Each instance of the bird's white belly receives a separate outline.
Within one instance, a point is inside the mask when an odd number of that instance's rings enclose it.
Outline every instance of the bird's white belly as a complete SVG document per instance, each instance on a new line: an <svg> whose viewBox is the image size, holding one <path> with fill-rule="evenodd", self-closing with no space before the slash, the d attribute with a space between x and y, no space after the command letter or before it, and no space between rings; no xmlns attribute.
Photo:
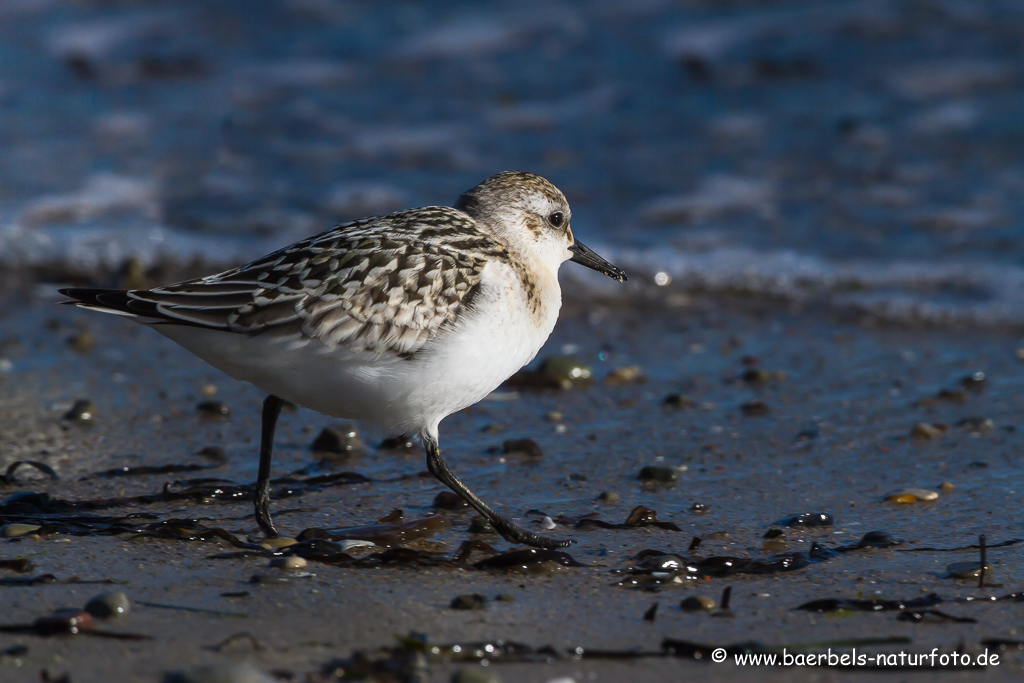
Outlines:
<svg viewBox="0 0 1024 683"><path fill-rule="evenodd" d="M543 306L532 311L518 288L506 281L484 289L473 307L452 328L446 328L410 359L364 353L354 354L341 347L330 348L315 340L299 346L280 339L172 325L155 325L155 329L193 352L198 357L239 380L250 382L261 390L333 417L371 421L394 434L427 431L436 434L438 424L444 417L479 401L534 358L553 328L560 305L560 291L549 292Z"/></svg>
<svg viewBox="0 0 1024 683"><path fill-rule="evenodd" d="M481 306L476 313L438 338L437 342L424 350L422 363L415 363L408 377L402 380L406 390L404 402L422 428L435 432L439 421L446 416L474 404L485 397L510 376L534 358L550 334L557 316L557 306L549 320L539 321L523 308L515 307Z"/></svg>

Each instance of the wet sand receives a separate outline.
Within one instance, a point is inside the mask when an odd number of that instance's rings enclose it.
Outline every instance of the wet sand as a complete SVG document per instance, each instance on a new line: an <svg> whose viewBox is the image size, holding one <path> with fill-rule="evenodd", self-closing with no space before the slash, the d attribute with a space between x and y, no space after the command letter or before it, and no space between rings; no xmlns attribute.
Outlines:
<svg viewBox="0 0 1024 683"><path fill-rule="evenodd" d="M180 518L243 540L256 532L249 502L171 496L218 477L228 490L255 480L261 394L219 374L160 336L127 321L54 306L58 284L155 284L173 281L192 259L205 275L352 217L444 202L497 170L520 167L542 173L567 191L578 236L631 274L624 301L584 302L619 285L566 267L567 310L543 356L568 352L595 369L595 385L567 392L506 391L442 423L442 444L452 467L484 500L533 529L550 516L579 566L527 574L487 572L454 559L463 540L482 540L504 553L507 542L469 534L470 513L442 511L452 528L408 545L434 566L340 567L311 560L308 575L280 585L248 584L254 574L285 576L263 557L210 559L239 550L225 541L68 534L69 526L0 543L0 562L24 556L37 566L25 575L0 567L0 626L27 622L119 587L135 602L130 616L101 628L152 637L138 641L0 632L0 681L38 681L42 670L75 681L162 680L168 672L205 663L247 661L288 681L332 680L377 665L377 679L444 681L466 664L397 651L396 635L422 634L432 646L509 639L535 650L490 667L507 681L879 679L874 670L745 668L660 654L666 638L713 646L757 641L766 647L866 638L910 640L860 646L870 652L984 650L987 640L1024 641L1020 602L963 603L957 598L1003 596L1024 588L1021 545L991 548L989 586L950 579L947 564L976 560L978 550L932 551L1024 538L1021 477L1023 243L1021 4L954 1L595 3L445 3L445 7L331 2L109 3L0 2L0 475L15 461L33 460L53 469L60 481L21 467L0 485L0 500L31 490L69 501L108 501L99 509L67 512L110 516L138 529ZM379 450L380 434L359 426L369 452L320 469L309 445L331 420L300 409L280 420L275 472L301 493L273 501L282 532L369 525L401 508L407 521L428 517L442 486L426 475L423 454ZM945 600L934 608L969 623L928 614L922 624L898 620L910 610L821 614L794 609L819 598L911 600L933 592ZM643 590L615 585L651 549L705 562L697 578ZM770 558L786 553L803 568L775 574L713 576L708 557ZM619 524L640 504L679 528L572 528L586 514ZM832 527L792 528L767 545L764 534L799 512L831 514ZM730 617L681 611L684 597L719 598L731 587ZM202 465L203 469L134 476L96 476L115 467ZM902 545L829 554L876 530L887 532ZM676 468L674 487L645 485L637 474L647 465ZM939 493L935 501L896 504L884 496L912 486ZM1024 652L1015 649L986 678L1020 678ZM535 439L541 458L501 453L506 439ZM490 599L483 611L453 611L451 599L475 592ZM97 406L91 425L62 418L82 398ZM606 376L639 365L648 381L612 386ZM310 485L309 479L351 471L364 483ZM228 406L228 418L202 417L196 406L207 400ZM938 671L939 679L975 680L980 671ZM225 449L222 465L197 453L208 446ZM643 280L672 283L652 294L636 284ZM827 312L780 303L817 301ZM58 582L15 585L51 573ZM352 552L366 562L383 548ZM1007 327L956 328L969 321Z"/></svg>
<svg viewBox="0 0 1024 683"><path fill-rule="evenodd" d="M1021 337L1012 331L896 328L755 302L723 301L663 292L643 307L571 301L541 357L567 352L594 368L592 387L567 391L506 391L442 422L441 443L455 472L486 501L534 529L544 515L622 522L637 504L681 528L575 529L562 525L546 533L578 541L567 552L583 565L530 574L483 570L465 566L342 568L311 561L306 576L282 585L249 585L253 574L287 575L261 558L210 559L236 549L223 542L54 533L0 542L0 560L27 556L37 567L28 575L0 569L0 580L53 573L60 583L0 587L4 624L29 623L57 608L82 606L94 594L120 587L135 604L129 616L100 627L152 637L144 641L0 633L0 653L20 644L28 648L20 657L0 655L0 679L38 681L41 670L70 673L70 680L156 680L183 667L216 662L250 662L287 680L334 680L358 652L384 662L380 649L398 646L394 635L422 634L434 645L501 640L554 649L524 662L491 664L504 681L587 680L877 680L873 671L826 668L745 668L678 657L572 658L571 650L658 653L665 638L715 646L754 641L770 646L852 639L906 637L906 643L862 647L869 652L984 651L986 639L1024 640L1019 602L949 603L953 598L1002 596L1024 588L1022 545L989 549L989 586L948 578L947 564L977 559L978 551L906 552L917 548L950 548L1022 538L1020 459L1024 405L1024 365L1015 356ZM243 484L254 480L261 394L216 372L152 331L125 321L54 306L55 296L7 292L0 307L0 356L11 362L0 378L0 467L21 459L44 462L58 473L57 483L23 468L0 491L4 498L26 489L78 501L160 493L166 483L212 476ZM369 451L316 473L359 472L371 482L321 488L272 503L279 529L291 536L304 529L369 525L400 507L407 520L427 517L442 486L427 475L422 454L378 450L381 434L360 429ZM886 530L902 545L845 553L788 573L697 578L644 591L615 585L645 548L699 557L760 557L854 544L870 530ZM151 513L160 519L191 518L244 539L257 533L249 502L175 501L106 509L95 514ZM897 611L821 614L793 609L819 598L916 599L933 592L948 601L935 608L975 624L929 617L919 624L899 620ZM302 409L282 415L274 474L293 472L317 463L308 446L330 419ZM494 535L469 535L470 513L442 510L452 528L409 546L451 561L461 542L476 537L502 552L511 546ZM110 478L92 475L116 467L209 462L196 453L209 445L225 449L226 463L203 471ZM765 533L788 515L830 513L834 526L785 529L781 543L763 548ZM681 611L680 600L698 594L718 600L726 586L732 589L729 617ZM1018 677L1024 664L1020 648L986 671L987 681ZM937 501L900 504L883 501L886 494L909 486L939 492ZM676 467L674 486L653 486L637 479L645 465ZM533 438L545 454L538 459L500 452L505 439ZM615 387L604 380L614 369L640 365L647 381ZM62 416L83 397L97 404L93 424L76 424ZM451 599L474 592L490 599L483 611L452 610ZM443 681L465 663L430 661L422 680ZM949 426L937 439L916 442L909 436L917 422ZM228 418L202 417L195 406L213 399L230 407ZM74 350L67 340L87 330L95 342L89 351ZM975 680L979 670L939 671L941 680ZM215 646L240 633L251 634L258 646L237 639L220 652ZM962 387L963 377L985 372L984 386ZM684 396L682 408L662 405L672 394ZM66 582L76 577L84 581L115 580L117 586ZM214 611L202 612L146 606L143 602ZM602 491L618 493L618 502L596 501ZM687 552L693 536L704 539L697 552ZM643 617L658 602L655 622Z"/></svg>

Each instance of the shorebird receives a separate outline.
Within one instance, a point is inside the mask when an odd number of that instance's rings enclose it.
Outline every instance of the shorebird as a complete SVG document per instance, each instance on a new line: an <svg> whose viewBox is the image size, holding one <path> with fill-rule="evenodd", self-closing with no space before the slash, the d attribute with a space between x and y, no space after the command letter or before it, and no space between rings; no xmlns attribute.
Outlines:
<svg viewBox="0 0 1024 683"><path fill-rule="evenodd" d="M271 465L276 424L284 399L334 417L374 422L393 435L419 435L425 447L428 470L491 522L496 531L509 541L547 548L565 547L570 543L529 532L493 510L457 478L441 456L437 432L442 418L478 402L534 358L554 328L562 301L557 269L568 259L624 282L627 274L576 240L570 226L571 211L562 192L544 178L521 170L498 173L462 194L453 207L430 206L356 220L300 241L240 267L209 276L147 290L76 288L60 289L72 305L127 316L156 330L235 379L249 382L267 394L263 404L259 468L254 499L256 522L268 538L277 535L269 510Z"/></svg>

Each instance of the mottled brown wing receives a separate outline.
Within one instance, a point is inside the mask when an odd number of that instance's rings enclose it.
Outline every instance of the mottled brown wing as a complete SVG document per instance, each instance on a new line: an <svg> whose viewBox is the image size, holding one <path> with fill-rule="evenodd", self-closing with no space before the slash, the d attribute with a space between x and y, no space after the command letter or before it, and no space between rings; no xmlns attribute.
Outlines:
<svg viewBox="0 0 1024 683"><path fill-rule="evenodd" d="M504 250L476 228L470 219L452 209L432 207L351 223L287 247L244 266L216 275L151 290L128 292L132 298L151 304L167 321L244 333L282 335L300 343L314 340L355 352L391 353L405 358L415 353L444 325L453 323L470 305L488 258Z"/></svg>
<svg viewBox="0 0 1024 683"><path fill-rule="evenodd" d="M414 245L385 239L365 241L355 246L337 274L325 274L324 285L315 296L306 296L298 306L303 334L331 346L343 346L351 350L404 355L415 353L444 325L453 323L468 306L479 286L486 260L427 244Z"/></svg>

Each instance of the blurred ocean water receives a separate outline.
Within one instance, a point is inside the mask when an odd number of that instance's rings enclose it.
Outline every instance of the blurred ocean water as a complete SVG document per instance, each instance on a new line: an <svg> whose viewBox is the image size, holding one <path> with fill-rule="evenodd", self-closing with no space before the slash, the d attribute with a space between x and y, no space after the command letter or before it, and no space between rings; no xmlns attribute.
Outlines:
<svg viewBox="0 0 1024 683"><path fill-rule="evenodd" d="M573 207L575 234L641 279L672 287L822 301L897 319L1024 325L1024 4L1016 0L670 1L370 3L318 0L188 2L0 1L0 267L71 264L77 269L118 268L127 258L201 260L227 267L348 219L422 204L450 204L460 192L496 171L519 167L545 175L565 191ZM602 287L606 283L566 268L574 287Z"/></svg>

